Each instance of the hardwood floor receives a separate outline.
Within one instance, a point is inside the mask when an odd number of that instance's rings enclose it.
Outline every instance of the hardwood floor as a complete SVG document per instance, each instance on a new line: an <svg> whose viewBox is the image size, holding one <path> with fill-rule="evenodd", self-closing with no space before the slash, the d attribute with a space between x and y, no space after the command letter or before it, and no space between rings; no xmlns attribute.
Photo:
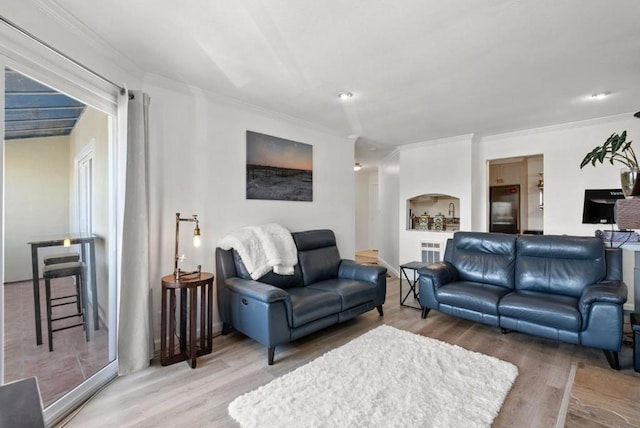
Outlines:
<svg viewBox="0 0 640 428"><path fill-rule="evenodd" d="M600 428L609 427L640 427L640 408L636 405L640 400L640 388L638 376L625 373L613 373L609 370L599 367L588 366L581 364L576 366L575 379L568 404L566 427L596 427Z"/></svg>
<svg viewBox="0 0 640 428"><path fill-rule="evenodd" d="M157 361L148 369L116 380L97 395L67 423L68 427L141 427L194 426L238 427L227 414L227 406L236 396L254 389L292 370L382 324L386 324L437 339L514 363L519 369L519 375L494 423L494 427L552 427L565 422L565 410L561 408L566 391L570 394L571 384L567 385L572 366L578 364L600 368L600 382L611 384L608 390L616 390L616 372L610 369L601 351L538 338L517 333L502 334L500 329L470 322L432 311L426 320L421 319L419 310L399 306L399 281L396 277L388 279L387 301L384 306L384 317L379 317L376 311L371 311L343 324L331 327L288 345L277 347L274 366L268 366L266 348L238 333L214 337L212 354L198 358L198 368L192 370L185 362L162 368ZM622 372L640 383L640 376L632 371L630 346L625 345L620 357Z"/></svg>

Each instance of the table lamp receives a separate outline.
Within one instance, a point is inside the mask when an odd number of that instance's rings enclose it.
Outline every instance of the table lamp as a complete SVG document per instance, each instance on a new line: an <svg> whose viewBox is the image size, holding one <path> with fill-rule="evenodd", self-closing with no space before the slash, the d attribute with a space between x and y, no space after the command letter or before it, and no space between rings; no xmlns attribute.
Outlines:
<svg viewBox="0 0 640 428"><path fill-rule="evenodd" d="M199 221L196 214L190 217L184 218L180 218L180 213L176 213L176 223L175 244L174 271L175 279L179 282L180 277L197 273L199 275L201 272L201 265L198 265L197 270L193 271L181 271L178 265L179 261L182 259L179 253L179 226L181 221L190 222L195 222L195 226L193 234L193 244L197 249L201 244Z"/></svg>

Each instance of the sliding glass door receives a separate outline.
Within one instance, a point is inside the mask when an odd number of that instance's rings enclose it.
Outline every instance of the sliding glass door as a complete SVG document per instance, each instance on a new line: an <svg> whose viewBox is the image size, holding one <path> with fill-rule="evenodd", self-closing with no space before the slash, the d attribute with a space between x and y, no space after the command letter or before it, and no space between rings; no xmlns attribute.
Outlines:
<svg viewBox="0 0 640 428"><path fill-rule="evenodd" d="M117 255L116 156L116 104L86 95L91 91L74 90L74 83L37 67L29 67L10 58L0 56L4 97L3 112L3 218L2 290L0 297L2 336L0 365L3 383L36 376L45 408L45 418L49 423L57 420L117 374L116 345ZM59 253L77 253L85 267L86 285L76 284L73 277L54 278L48 294L42 277L44 257ZM88 340L82 324L88 326ZM55 305L48 314L48 303ZM49 325L48 318L57 319Z"/></svg>

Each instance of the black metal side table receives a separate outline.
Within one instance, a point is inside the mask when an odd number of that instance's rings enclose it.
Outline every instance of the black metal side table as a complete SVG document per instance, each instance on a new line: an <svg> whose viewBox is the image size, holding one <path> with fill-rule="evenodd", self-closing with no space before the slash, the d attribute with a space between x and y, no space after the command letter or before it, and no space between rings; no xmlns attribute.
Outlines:
<svg viewBox="0 0 640 428"><path fill-rule="evenodd" d="M421 310L421 306L415 306L405 303L409 296L413 294L413 299L418 301L419 305L419 293L417 288L418 277L417 270L428 265L428 263L413 261L400 265L400 305L411 308ZM403 295L403 275L409 286L409 290ZM413 274L411 280L407 274L407 270L411 270Z"/></svg>

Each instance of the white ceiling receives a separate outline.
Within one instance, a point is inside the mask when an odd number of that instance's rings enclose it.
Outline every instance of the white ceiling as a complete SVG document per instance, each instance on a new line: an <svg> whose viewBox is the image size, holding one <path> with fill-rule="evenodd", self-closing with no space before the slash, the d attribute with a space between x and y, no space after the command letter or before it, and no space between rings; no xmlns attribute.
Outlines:
<svg viewBox="0 0 640 428"><path fill-rule="evenodd" d="M492 134L640 111L640 0L625 0L226 0L113 0L107 1L53 0L145 71L194 85L211 92L276 111L321 126L338 135L357 137L356 156L364 165L398 145L471 133ZM607 91L612 94L603 101L590 100L589 95ZM346 102L339 101L337 93L348 90L355 96Z"/></svg>

